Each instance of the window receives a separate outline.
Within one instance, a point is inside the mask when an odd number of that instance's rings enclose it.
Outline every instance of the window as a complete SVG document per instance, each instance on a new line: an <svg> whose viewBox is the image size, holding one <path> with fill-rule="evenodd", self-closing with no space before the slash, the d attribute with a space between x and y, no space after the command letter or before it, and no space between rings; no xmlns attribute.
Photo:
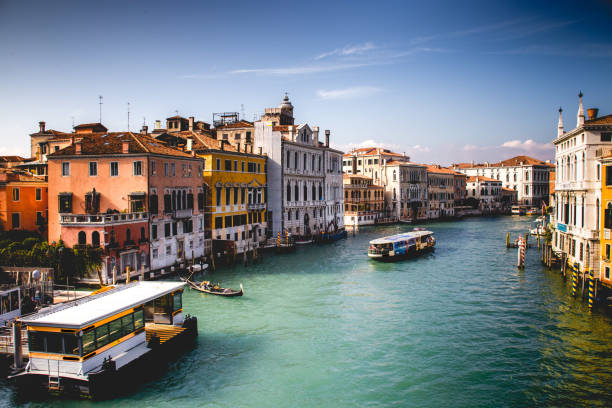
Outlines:
<svg viewBox="0 0 612 408"><path fill-rule="evenodd" d="M291 188L289 184L288 184L286 188L286 198L287 202L291 201Z"/></svg>
<svg viewBox="0 0 612 408"><path fill-rule="evenodd" d="M214 169L219 170L221 170L221 166L220 162L221 163L220 159L216 159L216 168Z"/></svg>
<svg viewBox="0 0 612 408"><path fill-rule="evenodd" d="M164 226L164 236L166 237L170 237L171 235L171 227L170 223L165 223Z"/></svg>
<svg viewBox="0 0 612 408"><path fill-rule="evenodd" d="M119 163L117 162L111 162L110 165L110 176L113 177L119 176Z"/></svg>
<svg viewBox="0 0 612 408"><path fill-rule="evenodd" d="M97 162L89 162L89 176L97 176L98 174Z"/></svg>
<svg viewBox="0 0 612 408"><path fill-rule="evenodd" d="M227 133L223 133L225 134L222 134L222 140L228 140L229 136Z"/></svg>
<svg viewBox="0 0 612 408"><path fill-rule="evenodd" d="M245 189L246 191L245 187L242 187L241 190L241 204L245 204Z"/></svg>
<svg viewBox="0 0 612 408"><path fill-rule="evenodd" d="M608 260L610 259L610 246L611 248L610 244L606 244L605 249L605 259Z"/></svg>
<svg viewBox="0 0 612 408"><path fill-rule="evenodd" d="M172 246L170 245L166 245L166 254L167 256L171 255L172 251Z"/></svg>
<svg viewBox="0 0 612 408"><path fill-rule="evenodd" d="M216 206L220 206L221 204L221 192L222 188L220 187L216 187Z"/></svg>
<svg viewBox="0 0 612 408"><path fill-rule="evenodd" d="M68 162L63 162L62 165L62 176L70 176L70 163Z"/></svg>
<svg viewBox="0 0 612 408"><path fill-rule="evenodd" d="M230 205L230 200L231 188L227 187L225 189L225 205Z"/></svg>
<svg viewBox="0 0 612 408"><path fill-rule="evenodd" d="M13 229L17 229L20 228L20 214L18 213L12 213L11 218L12 223L12 227Z"/></svg>
<svg viewBox="0 0 612 408"><path fill-rule="evenodd" d="M224 170L229 171L231 171L231 160L225 160L224 163Z"/></svg>
<svg viewBox="0 0 612 408"><path fill-rule="evenodd" d="M45 224L45 219L42 211L37 211L36 214L36 225L41 226Z"/></svg>
<svg viewBox="0 0 612 408"><path fill-rule="evenodd" d="M289 154L292 152L288 151L287 150L286 159L286 167L289 168L290 168L290 159L291 155Z"/></svg>
<svg viewBox="0 0 612 408"><path fill-rule="evenodd" d="M232 226L232 216L225 216L225 227L228 228Z"/></svg>
<svg viewBox="0 0 612 408"><path fill-rule="evenodd" d="M169 175L169 163L164 163L164 176L168 177Z"/></svg>
<svg viewBox="0 0 612 408"><path fill-rule="evenodd" d="M605 179L606 183L606 186L608 186L612 185L612 166L605 166L605 171L606 175Z"/></svg>
<svg viewBox="0 0 612 408"><path fill-rule="evenodd" d="M133 164L133 175L136 176L141 176L142 174L142 161L134 161Z"/></svg>
<svg viewBox="0 0 612 408"><path fill-rule="evenodd" d="M41 201L42 199L42 189L40 188L36 188L35 193L35 200L37 201Z"/></svg>
<svg viewBox="0 0 612 408"><path fill-rule="evenodd" d="M158 257L158 249L154 248L152 251L152 257L153 259L157 259Z"/></svg>
<svg viewBox="0 0 612 408"><path fill-rule="evenodd" d="M13 201L20 201L20 189L18 188L14 188L12 189Z"/></svg>
<svg viewBox="0 0 612 408"><path fill-rule="evenodd" d="M601 135L601 141L604 142L608 142L612 141L612 132L602 132Z"/></svg>
<svg viewBox="0 0 612 408"><path fill-rule="evenodd" d="M151 171L151 175L156 175L156 161L151 161L150 165Z"/></svg>
<svg viewBox="0 0 612 408"><path fill-rule="evenodd" d="M63 194L59 195L59 212L62 213L71 213L72 211L72 195L70 194Z"/></svg>
<svg viewBox="0 0 612 408"><path fill-rule="evenodd" d="M176 167L175 163L172 163L170 164L171 176L176 176Z"/></svg>
<svg viewBox="0 0 612 408"><path fill-rule="evenodd" d="M219 217L215 217L215 224L214 228L216 229L223 228L223 221L222 217L218 216Z"/></svg>
<svg viewBox="0 0 612 408"><path fill-rule="evenodd" d="M153 215L157 215L159 211L158 206L158 198L157 194L151 194L149 197L149 210Z"/></svg>
<svg viewBox="0 0 612 408"><path fill-rule="evenodd" d="M238 171L238 161L236 160L234 160L234 165L233 167L234 171Z"/></svg>
<svg viewBox="0 0 612 408"><path fill-rule="evenodd" d="M605 267L605 279L608 280L610 279L610 267Z"/></svg>
<svg viewBox="0 0 612 408"><path fill-rule="evenodd" d="M245 170L245 162L243 161L241 161L241 172L244 172Z"/></svg>
<svg viewBox="0 0 612 408"><path fill-rule="evenodd" d="M308 154L304 153L303 158L303 169L306 170L307 168L307 155Z"/></svg>
<svg viewBox="0 0 612 408"><path fill-rule="evenodd" d="M158 228L157 224L152 224L152 228L151 233L152 240L156 240L158 235Z"/></svg>

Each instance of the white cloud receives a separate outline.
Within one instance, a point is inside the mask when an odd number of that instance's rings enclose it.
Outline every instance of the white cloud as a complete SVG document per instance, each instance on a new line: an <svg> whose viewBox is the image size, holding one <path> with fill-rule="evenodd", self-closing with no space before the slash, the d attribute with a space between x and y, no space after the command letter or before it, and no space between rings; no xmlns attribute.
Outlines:
<svg viewBox="0 0 612 408"><path fill-rule="evenodd" d="M341 56L360 55L366 52L378 48L371 42L366 42L366 43L358 45L347 46L323 53L315 57L315 60L320 60L332 56Z"/></svg>
<svg viewBox="0 0 612 408"><path fill-rule="evenodd" d="M325 90L321 89L316 92L318 97L325 100L343 99L347 99L359 97L363 97L371 95L377 93L382 92L381 88L370 86L364 86L360 87L353 87L341 89L329 90Z"/></svg>
<svg viewBox="0 0 612 408"><path fill-rule="evenodd" d="M241 69L230 71L231 74L252 74L250 73L266 75L295 75L310 74L333 71L350 69L383 64L383 62L365 62L361 63L334 64L328 65L310 65L291 67L269 68Z"/></svg>
<svg viewBox="0 0 612 408"><path fill-rule="evenodd" d="M516 140L512 140L504 142L501 146L502 148L506 148L519 149L527 151L548 151L546 150L553 151L553 145L549 143L544 143L542 144L538 143L531 139L524 141Z"/></svg>

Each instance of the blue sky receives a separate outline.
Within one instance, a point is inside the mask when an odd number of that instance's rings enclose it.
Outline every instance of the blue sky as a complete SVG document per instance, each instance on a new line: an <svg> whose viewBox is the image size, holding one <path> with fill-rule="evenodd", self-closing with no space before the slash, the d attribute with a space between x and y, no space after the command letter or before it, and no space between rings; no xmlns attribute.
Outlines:
<svg viewBox="0 0 612 408"><path fill-rule="evenodd" d="M243 104L246 120L279 103L287 91L295 107L296 120L332 130L332 144L342 149L375 144L406 153L419 162L493 161L524 153L544 159L552 158L551 140L556 136L557 108L563 106L566 129L575 127L578 91L583 90L585 107L600 107L600 114L612 113L612 7L609 2L434 1L260 2L24 2L0 0L0 118L4 126L0 136L0 154L29 154L28 134L37 130L37 121L46 120L48 129L69 130L74 123L98 121L98 95L104 95L103 122L111 131L127 129L127 102L131 105L131 129L139 129L145 117L148 125L178 113L210 122L213 112L240 111Z"/></svg>

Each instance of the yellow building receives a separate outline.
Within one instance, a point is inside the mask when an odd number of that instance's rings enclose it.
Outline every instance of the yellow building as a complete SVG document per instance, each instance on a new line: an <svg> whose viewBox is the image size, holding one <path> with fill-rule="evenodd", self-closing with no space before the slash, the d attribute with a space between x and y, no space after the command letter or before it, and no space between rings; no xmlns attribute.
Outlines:
<svg viewBox="0 0 612 408"><path fill-rule="evenodd" d="M612 244L612 153L600 158L601 168L601 207L599 217L599 222L601 257L601 262L599 276L602 284L612 290L612 281L611 276L612 264L611 260Z"/></svg>
<svg viewBox="0 0 612 408"><path fill-rule="evenodd" d="M267 186L266 182L267 156L253 153L248 145L244 151L239 151L224 140L216 140L199 134L194 142L193 149L196 155L204 159L203 176L209 192L205 217L206 229L212 229L212 240L222 240L235 242L237 253L252 249L267 238Z"/></svg>

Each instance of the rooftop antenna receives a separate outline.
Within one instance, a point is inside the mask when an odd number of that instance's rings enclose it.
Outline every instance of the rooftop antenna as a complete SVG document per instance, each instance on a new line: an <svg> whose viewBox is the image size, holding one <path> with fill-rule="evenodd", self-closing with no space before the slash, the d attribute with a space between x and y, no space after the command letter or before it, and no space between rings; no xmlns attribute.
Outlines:
<svg viewBox="0 0 612 408"><path fill-rule="evenodd" d="M128 133L130 130L130 104L131 103L127 102L127 127Z"/></svg>
<svg viewBox="0 0 612 408"><path fill-rule="evenodd" d="M74 118L75 120L74 116L71 116L72 122L72 127L73 129L75 125Z"/></svg>
<svg viewBox="0 0 612 408"><path fill-rule="evenodd" d="M103 97L102 95L99 95L99 123L102 123L102 107L103 101L102 103Z"/></svg>
<svg viewBox="0 0 612 408"><path fill-rule="evenodd" d="M245 115L244 104L241 104L241 119L243 119L244 121Z"/></svg>
<svg viewBox="0 0 612 408"><path fill-rule="evenodd" d="M146 117L143 117L143 127L146 126Z"/></svg>
<svg viewBox="0 0 612 408"><path fill-rule="evenodd" d="M179 111L177 110L175 110L176 116L180 115L179 114Z"/></svg>

